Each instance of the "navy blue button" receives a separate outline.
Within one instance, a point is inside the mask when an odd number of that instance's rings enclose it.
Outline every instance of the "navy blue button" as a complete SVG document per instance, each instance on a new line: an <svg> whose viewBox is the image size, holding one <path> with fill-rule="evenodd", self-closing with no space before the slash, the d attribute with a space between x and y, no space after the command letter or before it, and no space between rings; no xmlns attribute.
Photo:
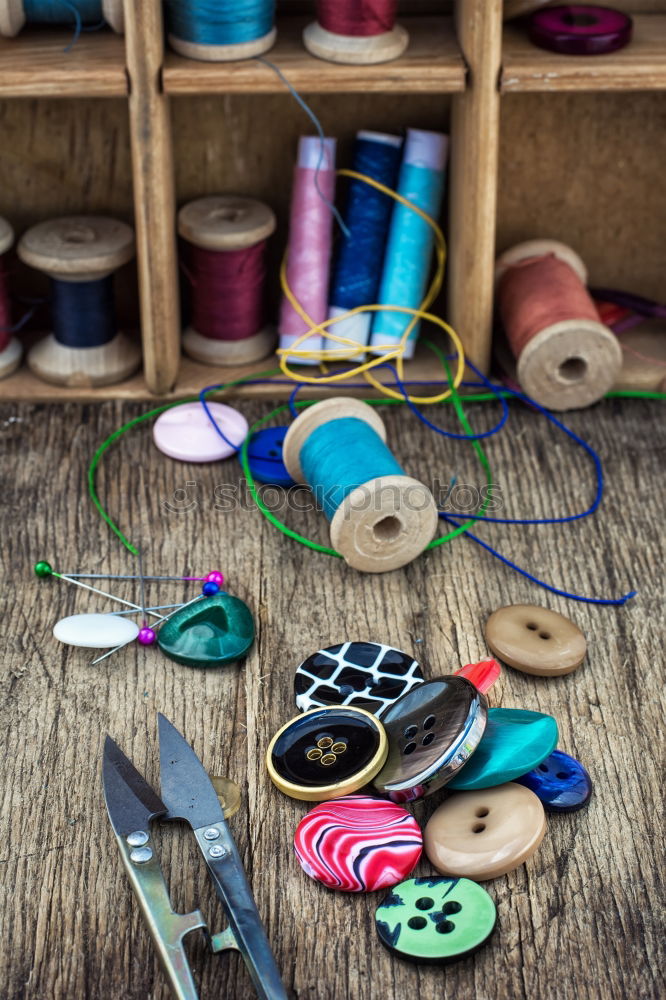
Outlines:
<svg viewBox="0 0 666 1000"><path fill-rule="evenodd" d="M289 486L294 483L284 464L282 454L282 448L288 427L270 427L255 432L250 439L248 450L248 461L251 474L256 481L270 485Z"/></svg>
<svg viewBox="0 0 666 1000"><path fill-rule="evenodd" d="M554 750L537 768L514 780L528 788L537 795L546 810L553 812L572 812L580 809L588 803L592 793L592 782L588 773L581 763L561 750Z"/></svg>

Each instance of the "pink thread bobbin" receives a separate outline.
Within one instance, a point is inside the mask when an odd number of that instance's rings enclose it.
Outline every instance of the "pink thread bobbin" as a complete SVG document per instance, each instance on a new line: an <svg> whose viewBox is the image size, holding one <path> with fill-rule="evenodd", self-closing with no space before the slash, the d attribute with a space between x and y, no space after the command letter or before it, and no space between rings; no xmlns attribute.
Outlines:
<svg viewBox="0 0 666 1000"><path fill-rule="evenodd" d="M183 338L184 351L195 360L210 364L232 366L256 362L271 353L275 342L275 332L264 320L265 260L266 241L276 227L275 215L267 205L251 198L229 195L215 195L194 200L180 209L178 216L178 232L185 242L182 255L183 268L190 282L192 294L192 316Z"/></svg>
<svg viewBox="0 0 666 1000"><path fill-rule="evenodd" d="M333 216L331 209L335 194L335 162L336 140L331 138L321 140L317 137L302 137L299 142L298 158L293 183L287 264L287 281L295 298L316 325L327 320ZM281 349L289 349L309 328L285 296L282 302L279 328ZM315 333L299 344L297 350L321 351L323 343L322 334ZM318 361L289 357L290 361L302 364L317 364Z"/></svg>
<svg viewBox="0 0 666 1000"><path fill-rule="evenodd" d="M7 221L0 217L0 379L9 375L20 365L22 350L19 342L12 334L12 319L7 276L6 253L12 245L14 236L12 228Z"/></svg>
<svg viewBox="0 0 666 1000"><path fill-rule="evenodd" d="M532 240L518 245L502 254L496 262L495 276L496 298L502 322L516 365L518 382L526 393L547 408L560 411L588 406L602 398L615 382L622 367L622 352L614 333L600 322L597 310L586 288L587 273L583 260L570 248L555 240Z"/></svg>

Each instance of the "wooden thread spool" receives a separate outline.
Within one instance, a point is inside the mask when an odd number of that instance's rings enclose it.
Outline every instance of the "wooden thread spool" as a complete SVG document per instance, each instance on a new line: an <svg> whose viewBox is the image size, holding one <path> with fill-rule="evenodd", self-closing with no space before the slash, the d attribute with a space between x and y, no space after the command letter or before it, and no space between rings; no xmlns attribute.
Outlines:
<svg viewBox="0 0 666 1000"><path fill-rule="evenodd" d="M310 53L318 58L335 63L365 65L384 63L399 58L405 51L409 43L409 36L407 30L396 23L391 30L377 34L342 34L328 30L316 21L304 28L303 41L306 48ZM338 0L352 6L350 0ZM357 5L362 8L362 0Z"/></svg>
<svg viewBox="0 0 666 1000"><path fill-rule="evenodd" d="M23 0L0 0L0 35L6 37L16 37L26 23L26 19ZM103 18L116 33L124 34L124 19L123 0L101 0L101 13ZM62 8L62 26L74 28L75 21L71 10L63 3Z"/></svg>
<svg viewBox="0 0 666 1000"><path fill-rule="evenodd" d="M184 240L205 250L222 253L247 249L265 241L275 231L276 221L273 211L265 204L255 199L231 195L201 197L185 205L178 213L178 232ZM275 344L276 334L270 326L261 327L253 335L237 340L218 339L188 326L183 335L183 348L189 356L200 362L230 366L255 362L270 354Z"/></svg>
<svg viewBox="0 0 666 1000"><path fill-rule="evenodd" d="M47 221L30 228L19 241L17 253L23 262L57 281L76 284L104 280L134 256L134 234L132 228L124 223L110 218L91 216L72 216ZM61 342L51 333L34 345L28 354L28 365L37 376L48 382L74 387L91 387L112 384L126 378L136 370L141 360L140 347L123 333L118 332L105 342L94 346L70 346Z"/></svg>
<svg viewBox="0 0 666 1000"><path fill-rule="evenodd" d="M351 487L330 520L330 536L332 544L351 567L365 572L380 573L403 567L424 551L434 536L438 521L437 507L431 493L425 485L403 473L372 476L373 455L368 451L367 473L370 477ZM335 397L308 407L290 426L284 441L283 456L288 472L296 482L305 482L317 491L339 485L308 482L302 464L304 446L317 430L346 418L354 418L365 423L379 440L380 451L386 447L386 434L383 421L371 407L359 400L343 397ZM336 430L334 426L331 431L334 441Z"/></svg>
<svg viewBox="0 0 666 1000"><path fill-rule="evenodd" d="M14 337L9 329L0 329L0 379L10 375L20 365L22 352L20 342ZM9 250L13 243L14 236L12 228L6 220L0 217L0 257ZM6 309L8 326L11 322L8 308ZM8 294L8 290L0 288L0 294ZM0 271L3 271L3 263L0 259Z"/></svg>
<svg viewBox="0 0 666 1000"><path fill-rule="evenodd" d="M274 45L277 35L277 28L273 25L262 34L259 25L257 37L243 41L227 41L234 36L233 24L214 25L210 16L211 10L198 12L194 8L193 4L189 3L190 10L186 9L185 0L167 0L168 41L172 48L183 56L201 61L222 62L243 60L257 57L270 50ZM208 29L205 33L215 37L214 41L195 41L185 37L181 37L174 31L172 22L174 12L185 17L197 34L196 27ZM232 12L238 19L236 24L244 23L243 11L232 7ZM210 7L221 7L222 0L212 0ZM266 5L272 19L274 15L272 5ZM235 0L225 0L231 6Z"/></svg>
<svg viewBox="0 0 666 1000"><path fill-rule="evenodd" d="M622 366L622 350L614 333L592 316L599 316L586 288L587 272L582 259L569 246L553 240L532 240L520 244L503 253L496 262L495 275L496 292L503 325L516 362L517 379L524 391L546 408L561 411L588 406L602 398L614 385ZM539 289L539 262L553 259L564 263L570 271L561 275L570 287L571 303L545 282ZM510 283L518 275L522 261L531 268L530 286L512 290ZM530 331L522 330L519 312L541 316L542 326ZM552 322L542 318L550 309L554 314Z"/></svg>

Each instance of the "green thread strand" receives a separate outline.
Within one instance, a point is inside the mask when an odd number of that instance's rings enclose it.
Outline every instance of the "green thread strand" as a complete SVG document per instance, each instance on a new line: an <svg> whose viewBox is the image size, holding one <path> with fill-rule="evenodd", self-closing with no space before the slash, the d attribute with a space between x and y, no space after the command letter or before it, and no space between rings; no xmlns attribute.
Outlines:
<svg viewBox="0 0 666 1000"><path fill-rule="evenodd" d="M100 461L109 448L130 429L174 407L190 402L199 402L199 395L174 401L153 409L127 422L106 438L94 453L87 472L87 481L89 496L103 520L133 556L138 556L138 549L127 537L105 509L98 496L96 486L96 475ZM283 404L255 423L249 430L240 452L241 465L252 496L264 517L288 537L316 551L342 558L334 549L311 541L280 522L262 502L249 468L248 446L251 435L271 419L288 409L288 404ZM666 393L643 390L618 390L607 393L604 399L633 398L657 400L666 400ZM218 389L209 390L206 395L225 392L230 388L258 378L268 378L281 373L279 369L272 369L231 381ZM453 404L463 429L469 434L473 432L462 407L461 396L454 388L451 397L443 402ZM465 402L487 402L496 401L498 395L513 398L513 393L497 389L496 393L467 394L462 397ZM480 442L473 440L472 445L486 473L488 486L492 486L492 478L489 463ZM468 523L429 543L428 549L441 545L467 530L472 525ZM426 342L446 368L450 385L452 381L449 365L442 351L430 342ZM382 399L367 399L368 405L405 405L404 400ZM482 518L489 502L489 496L475 517L471 521ZM314 405L317 400L299 402L295 404L297 409Z"/></svg>
<svg viewBox="0 0 666 1000"><path fill-rule="evenodd" d="M120 427L105 439L94 454L88 469L87 480L89 496L104 521L118 537L122 543L134 556L138 556L138 549L126 536L107 512L98 497L96 487L96 473L100 460L109 447L127 431L135 426L172 408L190 402L199 402L199 396L177 400L153 409L133 419ZM210 390L207 396L214 392L222 392L251 379L270 377L280 373L280 369L269 370L234 380L215 390Z"/></svg>

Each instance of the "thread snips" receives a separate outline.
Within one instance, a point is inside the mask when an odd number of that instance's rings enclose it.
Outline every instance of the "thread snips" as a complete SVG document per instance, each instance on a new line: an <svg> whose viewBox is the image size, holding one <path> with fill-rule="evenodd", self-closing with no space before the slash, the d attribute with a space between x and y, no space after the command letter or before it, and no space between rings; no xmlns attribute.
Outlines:
<svg viewBox="0 0 666 1000"><path fill-rule="evenodd" d="M103 783L107 810L116 836L122 859L171 988L178 1000L197 1000L198 995L182 940L191 931L202 929L206 933L211 949L216 952L231 948L241 952L260 1000L286 1000L287 996L235 844L224 818L224 813L209 777L196 754L175 727L160 713L158 720L160 755L160 797L154 791L110 737L106 737L103 760ZM184 915L174 912L151 832L153 820L184 820L191 827L230 924L222 933L211 934L199 909Z"/></svg>

